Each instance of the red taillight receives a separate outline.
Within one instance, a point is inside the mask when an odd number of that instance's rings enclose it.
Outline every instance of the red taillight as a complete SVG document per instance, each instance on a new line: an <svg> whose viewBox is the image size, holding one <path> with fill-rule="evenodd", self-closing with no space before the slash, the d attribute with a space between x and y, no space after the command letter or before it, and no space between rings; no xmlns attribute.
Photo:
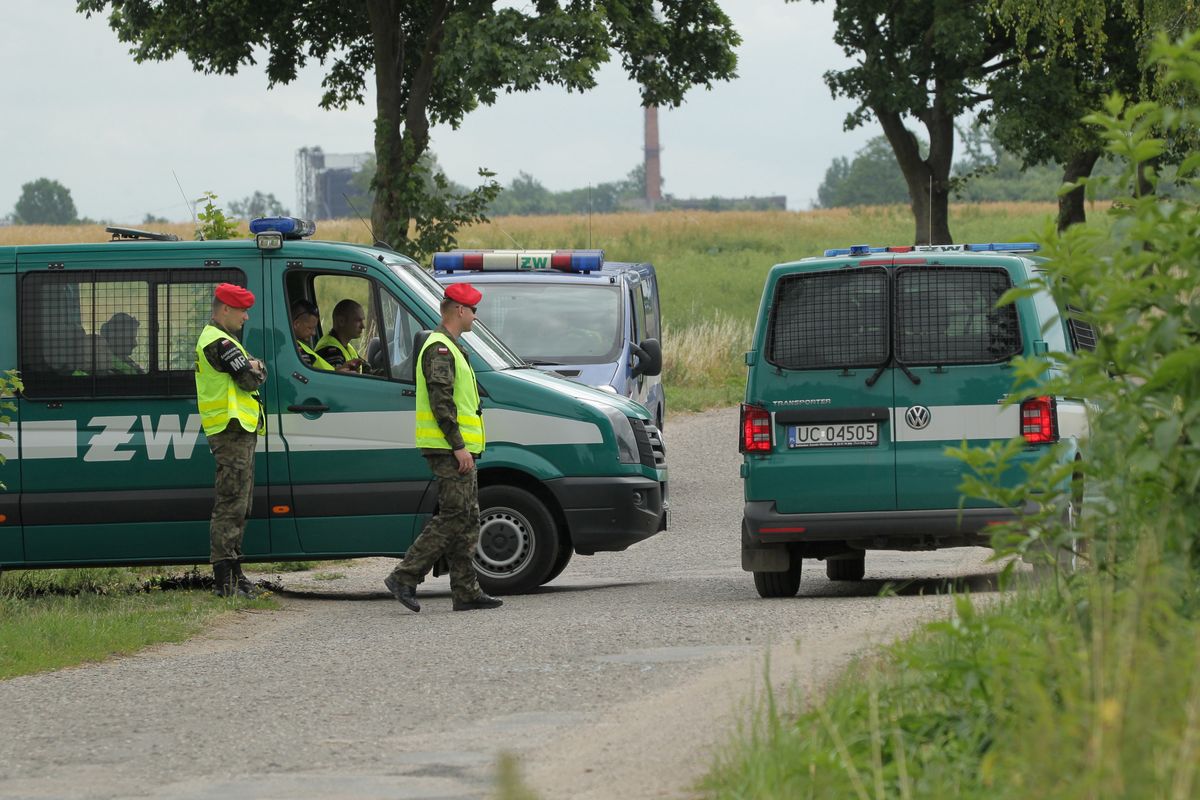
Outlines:
<svg viewBox="0 0 1200 800"><path fill-rule="evenodd" d="M1055 403L1054 398L1042 396L1025 401L1021 405L1021 433L1029 444L1044 444L1054 442L1058 440Z"/></svg>
<svg viewBox="0 0 1200 800"><path fill-rule="evenodd" d="M771 425L770 414L765 409L744 403L741 407L741 426L742 434L740 452L769 452L771 448Z"/></svg>

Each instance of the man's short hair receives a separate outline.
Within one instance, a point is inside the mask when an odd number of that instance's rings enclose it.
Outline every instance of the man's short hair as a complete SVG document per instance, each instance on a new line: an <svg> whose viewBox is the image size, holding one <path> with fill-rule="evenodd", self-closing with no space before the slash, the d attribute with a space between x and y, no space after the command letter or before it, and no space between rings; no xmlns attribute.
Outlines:
<svg viewBox="0 0 1200 800"><path fill-rule="evenodd" d="M298 299L291 305L291 318L295 320L307 315L320 316L318 307L312 302L306 299Z"/></svg>
<svg viewBox="0 0 1200 800"><path fill-rule="evenodd" d="M460 305L458 302L447 297L443 297L440 304L440 310L443 315L453 306Z"/></svg>
<svg viewBox="0 0 1200 800"><path fill-rule="evenodd" d="M333 321L335 326L338 326L341 322L345 321L349 314L356 309L361 310L362 308L361 304L354 300L347 298L338 302L333 311Z"/></svg>

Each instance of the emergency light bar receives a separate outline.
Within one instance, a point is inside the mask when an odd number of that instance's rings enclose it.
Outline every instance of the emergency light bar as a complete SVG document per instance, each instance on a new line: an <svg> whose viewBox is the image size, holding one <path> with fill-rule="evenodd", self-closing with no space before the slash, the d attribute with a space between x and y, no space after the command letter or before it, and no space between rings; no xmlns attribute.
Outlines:
<svg viewBox="0 0 1200 800"><path fill-rule="evenodd" d="M264 217L252 220L249 224L249 229L252 234L257 235L263 233L280 233L284 239L299 239L315 235L315 225L313 221L290 217Z"/></svg>
<svg viewBox="0 0 1200 800"><path fill-rule="evenodd" d="M1040 245L1033 243L978 243L974 244L927 245L905 246L874 247L867 245L853 245L848 248L828 249L824 251L824 257L851 256L862 256L875 253L943 252L1035 252L1040 250Z"/></svg>
<svg viewBox="0 0 1200 800"><path fill-rule="evenodd" d="M433 269L438 272L473 271L553 271L587 273L601 268L604 262L604 250L548 250L544 251L522 250L457 250L448 252L434 253L432 263Z"/></svg>

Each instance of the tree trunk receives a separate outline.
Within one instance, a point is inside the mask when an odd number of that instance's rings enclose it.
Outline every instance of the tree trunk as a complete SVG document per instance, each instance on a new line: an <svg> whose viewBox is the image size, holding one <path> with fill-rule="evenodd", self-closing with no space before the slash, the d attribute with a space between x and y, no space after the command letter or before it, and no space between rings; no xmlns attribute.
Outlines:
<svg viewBox="0 0 1200 800"><path fill-rule="evenodd" d="M914 245L953 243L948 224L949 186L949 174L954 142L953 118L941 113L936 105L922 119L930 135L930 153L928 158L922 160L916 136L905 127L899 114L878 109L873 109L892 147L908 187L915 226Z"/></svg>
<svg viewBox="0 0 1200 800"><path fill-rule="evenodd" d="M367 0L374 47L377 115L375 125L376 172L374 181L375 197L372 213L373 232L378 240L403 253L408 242L410 222L417 215L424 192L424 184L415 167L429 145L428 106L437 56L440 50L449 6L448 0L434 3L428 15L423 42L406 41L401 17L403 0ZM414 58L418 61L409 86L404 83Z"/></svg>
<svg viewBox="0 0 1200 800"><path fill-rule="evenodd" d="M1066 194L1058 196L1058 209L1057 230L1061 233L1072 225L1086 223L1085 192L1083 187L1077 187ZM1101 154L1099 150L1090 150L1075 154L1064 166L1063 183L1072 183L1084 177L1090 176Z"/></svg>

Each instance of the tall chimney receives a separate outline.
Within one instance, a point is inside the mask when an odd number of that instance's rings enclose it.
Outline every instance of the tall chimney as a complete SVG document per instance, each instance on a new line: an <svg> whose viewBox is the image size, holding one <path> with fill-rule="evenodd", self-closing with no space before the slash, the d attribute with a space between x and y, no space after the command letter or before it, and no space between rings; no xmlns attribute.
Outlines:
<svg viewBox="0 0 1200 800"><path fill-rule="evenodd" d="M645 197L647 208L653 210L658 202L662 200L661 189L660 148L659 143L657 106L647 106L644 110L644 162L646 195Z"/></svg>

